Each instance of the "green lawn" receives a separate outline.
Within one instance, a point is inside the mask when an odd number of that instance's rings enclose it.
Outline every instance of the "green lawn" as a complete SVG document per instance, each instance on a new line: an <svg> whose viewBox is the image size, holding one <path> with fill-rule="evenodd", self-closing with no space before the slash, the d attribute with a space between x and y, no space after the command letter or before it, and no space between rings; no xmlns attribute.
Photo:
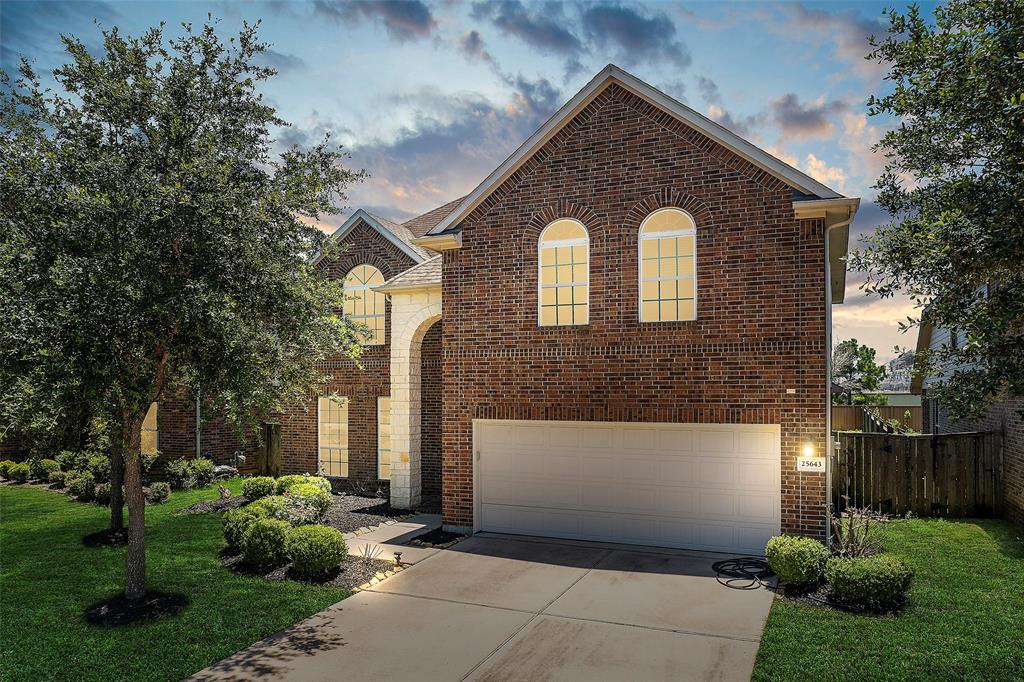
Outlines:
<svg viewBox="0 0 1024 682"><path fill-rule="evenodd" d="M159 621L112 629L88 625L83 615L86 608L120 591L124 573L124 548L85 548L81 543L82 536L105 527L110 512L100 506L75 502L45 489L0 486L0 680L178 680L349 595L349 590L239 576L220 566L218 551L222 541L220 514L173 516L172 510L218 496L215 488L174 494L166 505L147 507L148 578L151 589L187 595L191 603L183 612ZM233 481L229 486L237 494L241 481Z"/></svg>
<svg viewBox="0 0 1024 682"><path fill-rule="evenodd" d="M885 525L884 544L887 549L907 559L917 571L909 605L900 616L871 616L847 614L813 606L777 600L773 606L762 640L753 679L761 680L1024 680L1024 549L1019 532L1006 522L991 520L901 520Z"/></svg>

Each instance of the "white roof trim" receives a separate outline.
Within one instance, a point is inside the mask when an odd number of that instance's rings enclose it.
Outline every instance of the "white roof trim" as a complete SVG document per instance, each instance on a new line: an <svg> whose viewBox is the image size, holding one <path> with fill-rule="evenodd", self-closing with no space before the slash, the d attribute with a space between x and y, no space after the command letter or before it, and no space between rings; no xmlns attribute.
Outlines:
<svg viewBox="0 0 1024 682"><path fill-rule="evenodd" d="M493 191L602 91L613 82L667 112L716 141L759 168L795 187L802 192L826 199L842 198L840 194L793 167L776 158L717 123L663 93L613 64L609 64L560 109L460 203L458 207L427 234L436 235L459 223Z"/></svg>
<svg viewBox="0 0 1024 682"><path fill-rule="evenodd" d="M331 238L339 241L345 238L354 228L360 219L364 221L380 233L404 253L409 256L418 264L427 260L411 246L405 242L383 225L371 214L362 209L358 209L340 226L332 233ZM322 256L318 255L313 263L318 262Z"/></svg>

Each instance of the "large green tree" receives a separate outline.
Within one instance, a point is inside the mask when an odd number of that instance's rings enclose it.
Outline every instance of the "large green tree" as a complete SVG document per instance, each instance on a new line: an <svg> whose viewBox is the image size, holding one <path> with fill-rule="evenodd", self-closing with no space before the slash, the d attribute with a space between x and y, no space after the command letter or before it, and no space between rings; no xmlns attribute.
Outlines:
<svg viewBox="0 0 1024 682"><path fill-rule="evenodd" d="M273 154L272 129L285 124L259 94L260 84L275 74L256 60L265 48L252 25L225 42L210 23L198 29L185 25L177 38L167 37L162 26L135 38L104 31L102 54L93 57L78 38L62 37L70 62L55 71L56 91L45 89L26 60L17 76L4 75L0 106L0 179L4 198L0 210L0 387L5 425L55 423L82 410L107 418L113 426L114 464L122 463L129 519L125 597L133 600L145 594L144 503L140 465L140 428L148 407L178 385L202 385L203 395L221 405L226 416L242 428L306 395L323 379L317 363L331 353L359 354L358 328L335 312L341 308L341 290L313 265L313 255L331 252L333 242L307 220L338 209L346 188L361 175L345 168L343 152L326 141L312 148Z"/></svg>
<svg viewBox="0 0 1024 682"><path fill-rule="evenodd" d="M888 36L872 42L871 58L889 66L886 92L868 100L872 115L895 115L900 122L876 146L889 160L877 184L879 204L891 214L892 222L877 229L865 248L852 256L853 267L870 272L866 290L886 297L902 291L911 297L934 326L957 330L965 342L924 352L919 361L929 376L935 377L934 391L955 417L978 417L990 400L1005 394L1024 395L1024 101L1024 0L949 0L928 18L912 5L905 14L890 9ZM906 326L921 324L912 318Z"/></svg>

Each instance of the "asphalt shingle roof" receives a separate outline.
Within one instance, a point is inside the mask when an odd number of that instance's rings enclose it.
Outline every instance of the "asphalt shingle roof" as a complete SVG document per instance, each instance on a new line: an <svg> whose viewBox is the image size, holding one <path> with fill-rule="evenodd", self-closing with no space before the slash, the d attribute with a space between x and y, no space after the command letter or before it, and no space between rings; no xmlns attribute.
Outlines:
<svg viewBox="0 0 1024 682"><path fill-rule="evenodd" d="M433 284L440 284L442 269L442 254L438 255L401 273L375 288L382 289L422 286Z"/></svg>

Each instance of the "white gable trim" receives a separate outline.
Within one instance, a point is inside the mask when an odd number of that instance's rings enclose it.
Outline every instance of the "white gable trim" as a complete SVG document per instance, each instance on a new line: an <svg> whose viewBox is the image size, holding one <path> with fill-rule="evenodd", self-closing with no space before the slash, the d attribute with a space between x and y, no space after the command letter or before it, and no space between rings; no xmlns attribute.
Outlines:
<svg viewBox="0 0 1024 682"><path fill-rule="evenodd" d="M460 203L458 207L427 234L432 235L440 234L463 220L499 186L610 84L615 83L713 139L754 165L805 193L828 199L842 198L840 194L747 141L720 125L670 97L614 65L609 64L560 109Z"/></svg>
<svg viewBox="0 0 1024 682"><path fill-rule="evenodd" d="M354 228L361 219L376 230L404 253L410 257L418 264L423 262L425 258L410 246L363 209L358 209L340 226L332 233L331 238L341 242ZM313 262L317 262L323 257L318 255Z"/></svg>

